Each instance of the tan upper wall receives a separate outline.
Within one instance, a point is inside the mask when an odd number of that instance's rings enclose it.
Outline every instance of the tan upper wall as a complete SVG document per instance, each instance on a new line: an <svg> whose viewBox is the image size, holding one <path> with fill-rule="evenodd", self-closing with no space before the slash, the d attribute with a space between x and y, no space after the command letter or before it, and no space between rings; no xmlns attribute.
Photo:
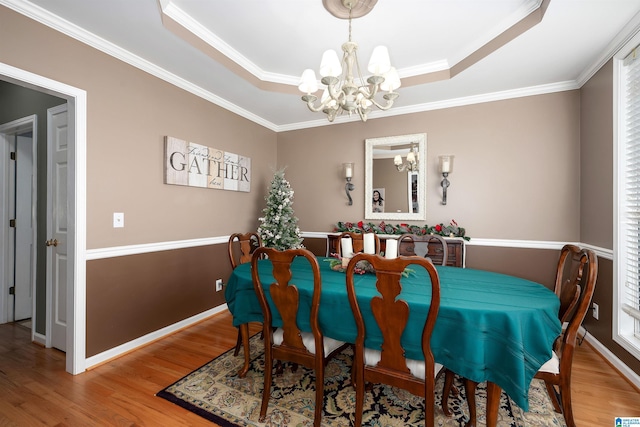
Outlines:
<svg viewBox="0 0 640 427"><path fill-rule="evenodd" d="M613 63L610 61L605 65L581 88L581 198L580 216L581 220L581 241L604 248L613 248L613 123Z"/></svg>
<svg viewBox="0 0 640 427"><path fill-rule="evenodd" d="M276 134L269 130L42 25L0 6L0 62L85 90L87 94L87 248L96 248L227 235L233 230L255 229L262 208L264 194L276 163ZM163 140L166 135L250 157L252 161L252 187L250 193L172 186L163 184ZM117 230L112 227L113 212L124 212L125 227Z"/></svg>
<svg viewBox="0 0 640 427"><path fill-rule="evenodd" d="M427 186L426 195L427 223L431 225L455 219L471 237L552 241L579 241L580 171L580 91L568 91L559 93L500 101L373 120L278 133L278 165L288 165L287 176L296 192L294 207L302 229L312 231L329 231L337 221L357 221L364 218L364 140L369 138L418 133L427 133ZM454 170L449 177L448 205L442 206L438 158L442 154L455 154ZM341 163L350 160L355 161L353 206L347 206Z"/></svg>

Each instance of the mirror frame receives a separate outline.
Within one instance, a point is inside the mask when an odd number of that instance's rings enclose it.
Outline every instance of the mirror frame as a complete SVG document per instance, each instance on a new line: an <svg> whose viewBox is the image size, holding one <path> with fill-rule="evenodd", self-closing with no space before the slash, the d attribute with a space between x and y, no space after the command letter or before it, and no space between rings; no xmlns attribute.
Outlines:
<svg viewBox="0 0 640 427"><path fill-rule="evenodd" d="M410 220L422 221L426 221L426 173L425 168L427 164L426 147L427 143L426 138L426 133L376 138L369 138L365 140L365 219L374 220L393 220L412 221ZM418 171L418 195L419 213L403 212L373 212L373 205L371 196L373 187L372 183L373 167L373 153L374 147L382 146L404 145L417 142L420 167Z"/></svg>

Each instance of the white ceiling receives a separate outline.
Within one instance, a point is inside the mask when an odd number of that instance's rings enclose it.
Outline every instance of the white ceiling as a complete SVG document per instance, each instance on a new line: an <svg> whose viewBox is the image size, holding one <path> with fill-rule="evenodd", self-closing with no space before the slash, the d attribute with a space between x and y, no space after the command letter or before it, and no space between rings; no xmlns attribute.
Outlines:
<svg viewBox="0 0 640 427"><path fill-rule="evenodd" d="M321 0L24 0L0 0L1 4L9 7L265 126L278 131L329 124L322 113L311 113L301 99L296 87L304 68L318 69L322 53L327 49L338 50L348 37L348 21L336 18L325 10ZM371 113L370 119L490 100L579 88L640 27L640 0L518 0L379 0L373 10L364 17L353 20L353 40L358 42L361 67L365 69L373 47L385 44L403 81L396 104L390 111ZM445 72L498 37L509 37L509 29L530 15L542 17L541 21L490 53L452 77L426 83L438 71ZM349 117L339 117L334 123L346 121Z"/></svg>

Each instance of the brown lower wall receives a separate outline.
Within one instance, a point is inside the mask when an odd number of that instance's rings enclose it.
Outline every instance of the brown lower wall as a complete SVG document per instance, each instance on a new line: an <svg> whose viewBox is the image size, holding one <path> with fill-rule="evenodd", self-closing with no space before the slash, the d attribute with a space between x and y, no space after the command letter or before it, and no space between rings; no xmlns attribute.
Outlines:
<svg viewBox="0 0 640 427"><path fill-rule="evenodd" d="M221 244L94 260L87 261L87 299L86 356L90 357L225 303L223 292L215 292L215 279L222 278L226 283L231 271L226 244Z"/></svg>
<svg viewBox="0 0 640 427"><path fill-rule="evenodd" d="M553 289L555 280L555 273L557 266L559 251L554 250L519 248L476 246L467 245L466 252L466 267L470 268L487 270L519 277L540 283L544 285L549 289Z"/></svg>
<svg viewBox="0 0 640 427"><path fill-rule="evenodd" d="M215 278L221 278L226 282L231 272L226 244L205 246L96 260L87 262L87 358L225 303L223 292L215 293ZM478 246L466 245L466 267L488 270L512 275L541 283L549 288L553 287L559 250ZM598 278L594 299L600 306L600 317L597 321L589 314L583 325L593 336L635 372L640 375L640 362L611 340L612 320L612 261L600 257ZM325 238L306 238L303 244L317 256L325 256L327 247Z"/></svg>

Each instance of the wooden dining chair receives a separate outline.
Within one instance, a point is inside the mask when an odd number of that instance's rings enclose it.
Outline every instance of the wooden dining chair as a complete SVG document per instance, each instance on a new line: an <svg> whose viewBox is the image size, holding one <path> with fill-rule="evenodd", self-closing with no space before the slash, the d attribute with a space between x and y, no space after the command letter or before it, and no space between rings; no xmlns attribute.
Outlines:
<svg viewBox="0 0 640 427"><path fill-rule="evenodd" d="M238 265L251 262L253 252L259 247L263 246L262 240L257 232L248 232L246 233L235 233L230 236L228 242L228 251L230 262L233 269Z"/></svg>
<svg viewBox="0 0 640 427"><path fill-rule="evenodd" d="M556 412L563 414L567 427L575 427L571 402L571 381L572 361L579 329L590 307L596 283L598 268L597 256L592 250L582 249L574 245L566 245L562 248L557 267L554 291L560 300L560 307L558 315L559 320L567 325L559 337L554 342L553 347L552 358L539 369L534 377L544 381L550 398ZM476 418L475 397L476 383L465 378L465 387L470 416L469 425L475 425ZM453 372L447 370L445 374L445 383L443 391L442 406L446 415L451 416L448 406L448 398L453 382Z"/></svg>
<svg viewBox="0 0 640 427"><path fill-rule="evenodd" d="M428 235L420 236L413 234L405 233L398 239L398 254L402 256L412 256L419 255L416 249L416 244L423 244L425 247L425 258L431 259L434 264L445 266L448 260L448 248L446 240L441 235ZM434 241L436 246L432 250L431 246Z"/></svg>
<svg viewBox="0 0 640 427"><path fill-rule="evenodd" d="M319 325L318 318L321 296L321 280L320 269L317 258L308 249L293 249L281 251L272 248L260 247L254 253L252 259L252 277L254 286L263 314L263 327L265 355L263 395L259 418L259 422L264 422L271 393L273 364L273 360L277 358L279 366L282 361L286 360L294 363L294 369L300 364L315 370L316 391L315 400L314 426L320 426L323 408L324 390L324 369L327 361L348 346L348 344L324 336ZM291 282L292 277L291 264L296 257L303 257L310 264L313 275L314 286L310 312L310 323L312 332L304 332L300 330L297 321L298 312L300 308L300 296L296 285ZM263 283L260 277L259 265L258 261L264 254L271 263L274 283ZM274 309L282 320L282 325L277 328L273 327ZM268 292L272 306L267 299L266 292Z"/></svg>
<svg viewBox="0 0 640 427"><path fill-rule="evenodd" d="M350 237L352 240L353 253L363 252L364 250L364 233L344 232L339 235L338 241L337 250L338 255L342 256L341 239L345 237ZM376 254L380 253L380 240L377 234L371 233L374 237L375 249Z"/></svg>
<svg viewBox="0 0 640 427"><path fill-rule="evenodd" d="M251 262L253 252L259 247L263 246L261 238L257 232L248 232L246 233L235 233L230 236L228 242L228 253L231 266L234 270L238 265ZM236 344L234 351L234 356L238 355L243 343L241 334L239 329Z"/></svg>
<svg viewBox="0 0 640 427"><path fill-rule="evenodd" d="M568 323L560 338L554 345L552 358L541 367L535 377L544 381L555 411L563 414L567 427L575 427L571 397L571 380L573 355L577 341L579 329L590 308L597 278L598 268L597 256L592 250L584 249L579 252L579 262L568 280L564 280L556 293L560 292L561 307L559 315L560 320ZM569 253L573 255L573 249L569 249Z"/></svg>
<svg viewBox="0 0 640 427"><path fill-rule="evenodd" d="M356 389L355 427L362 425L365 387L366 382L386 384L404 389L425 399L425 426L433 427L435 419L435 378L443 366L436 363L430 347L430 341L440 306L440 283L438 274L432 262L423 258L415 257L402 257L387 259L379 255L357 254L349 263L346 273L346 282L348 298L355 318L357 329L353 367L353 382ZM407 325L409 316L409 305L402 298L402 273L408 266L426 269L431 283L424 286L430 286L430 305L422 331L422 351L424 360L415 360L407 359L401 341L401 337ZM382 335L382 344L380 348L364 348L368 333L358 299L358 292L354 284L354 275L356 264L363 260L369 262L374 269L377 279L376 286L379 294L371 299L370 307L373 317Z"/></svg>
<svg viewBox="0 0 640 427"><path fill-rule="evenodd" d="M560 300L561 304L558 317L562 323L566 322L571 314L577 303L581 292L580 282L584 272L583 270L588 260L584 257L580 248L576 245L568 244L561 249L561 253L557 264L556 277L554 287L554 291Z"/></svg>

